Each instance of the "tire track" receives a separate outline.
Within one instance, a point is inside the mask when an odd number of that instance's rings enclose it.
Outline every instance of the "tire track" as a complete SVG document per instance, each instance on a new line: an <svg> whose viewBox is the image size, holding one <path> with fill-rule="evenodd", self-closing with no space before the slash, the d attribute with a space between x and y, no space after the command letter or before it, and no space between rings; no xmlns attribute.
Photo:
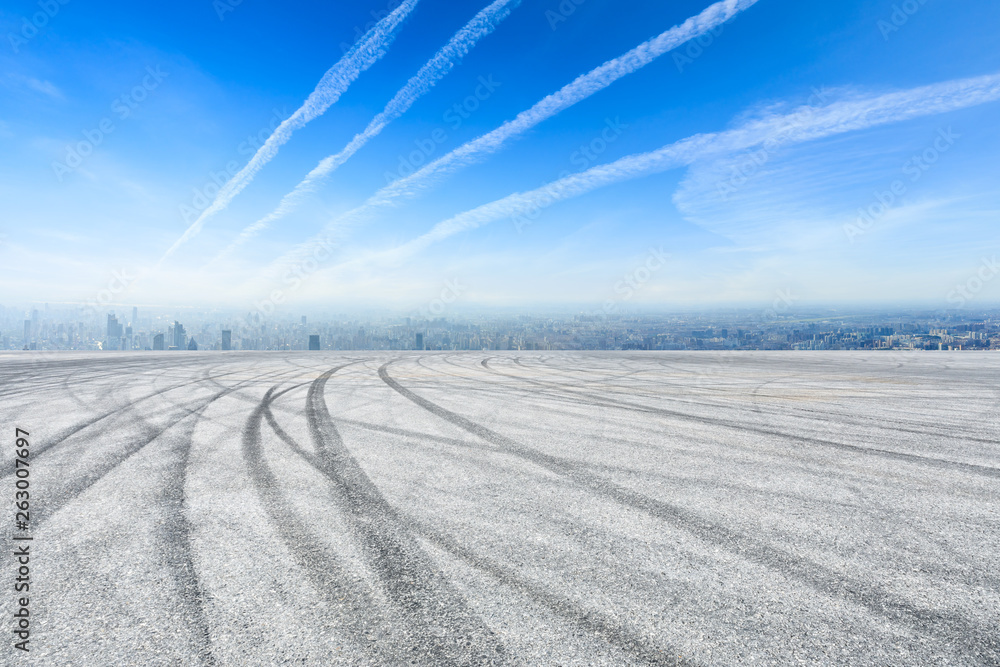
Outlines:
<svg viewBox="0 0 1000 667"><path fill-rule="evenodd" d="M133 400L128 404L117 407L85 420L65 429L49 439L33 447L32 456L36 458L54 448L64 443L71 437L116 415L120 414L125 410L134 410L137 404L167 393L205 382L207 378L203 378L187 381L162 389L153 391ZM12 458L4 467L3 471L0 475L1 480L14 474L14 462ZM216 377L221 377L234 374L238 371L233 371Z"/></svg>
<svg viewBox="0 0 1000 667"><path fill-rule="evenodd" d="M611 398L594 396L584 392L572 390L557 384L509 375L493 369L484 363L485 367L502 376L555 390L585 400L587 404L604 407L615 408L658 415L746 432L750 432L778 437L813 446L818 446L905 462L959 471L1000 480L1000 468L884 449L855 445L794 434L744 423L737 423L725 419L696 415L675 410L640 405ZM995 445L995 441L969 437L974 441L978 440Z"/></svg>
<svg viewBox="0 0 1000 667"><path fill-rule="evenodd" d="M796 405L782 405L784 412L778 413L757 402L755 410L762 416L767 415L787 416L790 412L800 419L823 424L823 428L829 432L843 424L863 428L874 427L895 432L910 433L920 436L932 436L946 438L956 437L957 424L943 424L938 420L919 420L916 415L907 415L902 418L892 417L883 413L876 416L862 415L848 409L842 412L823 410ZM806 367L805 371L815 376L828 377L827 373L837 374L843 371L837 367L827 368L828 364L814 364ZM970 434L963 434L958 436L965 440L987 444L994 444L995 440ZM802 380L808 376L801 372L795 375L787 375L764 383L768 384L784 379ZM693 376L702 375L696 371L673 366L677 370ZM994 399L994 405L1000 405L1000 399ZM745 352L738 352L734 355L746 356ZM991 388L995 396L1000 396L995 389ZM730 363L736 363L736 357L732 357ZM905 364L896 365L897 370ZM830 418L831 414L835 416L836 420ZM733 406L724 404L725 408ZM990 383L984 383L988 388Z"/></svg>
<svg viewBox="0 0 1000 667"><path fill-rule="evenodd" d="M627 624L610 615L595 611L582 609L569 598L540 588L511 568L506 568L495 561L476 553L429 526L411 518L409 523L418 534L432 544L506 586L517 591L557 616L594 635L601 637L605 642L642 663L653 665L671 665L677 667L697 667L699 663L683 658L679 649L672 646L658 645L647 638L639 636L629 628Z"/></svg>
<svg viewBox="0 0 1000 667"><path fill-rule="evenodd" d="M22 394L28 390L35 391L42 391L62 388L66 379L62 376L66 370L76 368L75 373L89 370L92 374L82 379L89 381L100 378L129 376L128 371L137 368L150 368L159 369L158 365L151 360L144 360L115 366L113 370L103 371L102 366L115 364L115 360L82 359L78 360L67 359L35 362L42 367L32 372L26 372L10 377L2 376L2 380L5 385L13 385L12 389L0 390L0 397ZM34 378L33 382L25 382L17 378ZM187 361L183 366L193 365L194 361ZM58 379L50 379L53 374Z"/></svg>
<svg viewBox="0 0 1000 667"><path fill-rule="evenodd" d="M264 461L262 446L262 421L272 402L284 394L308 383L302 383L276 393L277 385L270 388L251 414L244 427L242 439L242 454L249 475L273 529L316 591L334 608L338 610L336 625L332 625L328 630L346 632L350 640L367 655L374 664L403 664L407 658L398 650L389 623L393 618L392 609L382 616L375 611L380 607L362 578L342 567L340 557L322 542L316 540L311 530L299 517L298 513L282 494L279 481Z"/></svg>
<svg viewBox="0 0 1000 667"><path fill-rule="evenodd" d="M204 610L204 593L194 565L190 541L191 527L187 519L184 507L185 466L175 466L176 473L169 479L159 497L161 509L165 504L166 521L157 529L171 547L163 555L178 589L184 592L176 601L183 609L182 617L186 620L194 649L202 664L212 665L211 642ZM211 404L239 388L240 384L220 390L206 399L196 399L197 407L176 406L175 410L184 413L162 426L153 426L139 416L143 424L140 438L116 452L109 459L82 476L64 483L55 489L49 489L44 493L45 501L32 509L32 527L36 532L50 519L117 468L154 442L158 441L184 421L191 420L181 433L168 436L171 441L167 448L168 455L181 456L181 461L185 464L190 451L191 437L197 425L197 419ZM11 556L6 553L3 558L5 564ZM134 404L125 408L134 411Z"/></svg>
<svg viewBox="0 0 1000 667"><path fill-rule="evenodd" d="M414 538L400 515L385 499L344 444L329 413L324 394L327 381L340 368L335 368L323 374L311 384L307 396L306 417L318 454L306 457L331 483L369 566L378 576L382 586L410 625L413 634L412 645L406 647L406 652L412 655L424 654L438 664L473 664L481 661L476 647L496 646L500 655L491 656L491 663L503 662L498 640L491 630L472 612L446 579L436 571L430 558Z"/></svg>
<svg viewBox="0 0 1000 667"><path fill-rule="evenodd" d="M790 410L801 414L800 418L815 422L822 422L827 430L832 430L829 424L846 422L850 425L865 428L873 426L898 432L912 433L919 436L955 437L953 425L950 430L942 429L940 422L932 421L922 422L912 418L904 420L890 418L884 415L875 418L858 415L852 412L837 413L838 422L829 419L829 412L798 406L784 406L785 412L780 414L785 417ZM678 399L674 397L646 393L642 394L651 398L668 400L672 402L700 406L712 406L733 409L733 404L728 402L690 401ZM965 433L961 438L974 442L994 444L995 440ZM705 375L697 371L671 366L675 370L702 379ZM757 403L755 410L762 416L778 414ZM493 369L488 365L484 367L500 375L528 382L532 380L518 376L513 376ZM763 383L768 384L785 379L800 379L803 375L786 375ZM572 389L557 383L550 383L566 393L576 393ZM514 358L514 363L523 368L532 370L520 362L520 358ZM629 390L614 390L614 394L633 393ZM718 393L720 390L704 386L700 388ZM911 428L908 424L917 424L921 429ZM733 363L736 356L732 356L727 363ZM635 371L626 375L647 371ZM559 373L564 377L569 377L564 373ZM745 354L737 352L732 354L739 355ZM547 371L552 368L547 365Z"/></svg>
<svg viewBox="0 0 1000 667"><path fill-rule="evenodd" d="M164 550L164 556L177 588L182 593L178 597L178 604L183 610L182 615L188 622L193 651L198 657L202 665L215 665L212 649L212 642L206 610L206 594L195 565L193 551L193 527L188 517L185 486L193 436L198 423L198 419L191 419L181 435L174 439L168 453L179 460L172 470L159 497L159 506L164 507L166 519L158 528L169 548ZM196 411L199 417L215 399Z"/></svg>
<svg viewBox="0 0 1000 667"><path fill-rule="evenodd" d="M177 459L160 498L160 504L174 509L166 512L168 520L159 528L168 543L175 548L166 551L166 557L179 590L186 592L178 600L185 609L184 617L191 619L191 636L195 638L196 652L203 665L214 665L215 661L211 651L212 641L205 611L206 595L194 562L193 526L188 518L186 489L194 432L208 407L217 400L226 396L238 396L241 389L264 378L252 378L227 388L216 381L229 373L213 377L207 373L205 380L222 389L195 412L198 419L192 419L181 437L175 438L168 452ZM298 371L273 373L266 377L286 375Z"/></svg>
<svg viewBox="0 0 1000 667"><path fill-rule="evenodd" d="M877 585L853 579L805 558L784 551L767 543L709 520L695 512L674 504L652 498L618 485L569 462L523 445L425 399L399 384L387 372L391 360L379 368L379 375L385 383L407 399L448 422L493 444L501 451L516 456L575 482L595 494L649 515L684 530L707 543L735 554L754 564L791 578L824 595L845 600L866 609L875 615L909 627L919 632L952 642L959 637L967 656L978 664L996 664L990 656L1000 657L1000 638L994 629L969 623L965 617L918 607L887 592Z"/></svg>
<svg viewBox="0 0 1000 667"><path fill-rule="evenodd" d="M71 480L62 480L62 484L56 489L50 489L45 492L45 503L38 506L33 510L32 524L34 531L38 529L53 515L62 509L123 463L152 443L184 420L200 414L212 403L232 392L237 390L240 384L219 391L206 399L196 399L197 407L191 408L178 404L173 411L184 413L175 418L169 419L165 426L152 425L136 413L136 418L141 422L140 436L125 446L113 452L109 458L83 475ZM136 412L134 403L125 407L126 411ZM194 380L191 385L205 380Z"/></svg>
<svg viewBox="0 0 1000 667"><path fill-rule="evenodd" d="M126 402L119 402L114 408L105 411L95 417L91 417L75 424L63 430L37 446L37 455L45 452L80 431L120 412L128 407ZM155 390L132 402L136 402L154 397L168 391L188 385L197 383L202 381L202 379L189 380L168 388ZM153 378L154 387L157 380L165 376L165 370ZM3 472L4 477L11 472Z"/></svg>
<svg viewBox="0 0 1000 667"><path fill-rule="evenodd" d="M486 363L496 357L491 357L483 360L481 364L495 375L514 378L529 383L541 384L541 388L533 389L510 386L504 387L510 391L524 392L534 399L541 397L550 399L549 411L559 410L559 414L574 414L565 408L569 406L578 408L599 407L623 410L621 404L612 399L602 400L598 398L580 401L580 395L576 392L548 389L548 385L528 379L504 374L494 370ZM793 451L776 451L769 456L799 461L810 469L815 469L815 458ZM741 446L728 442L721 442L717 439L711 439L711 443L716 446L748 452L759 452L756 448ZM662 416L665 411L652 407L633 406L627 411ZM732 426L739 430L753 431L751 427ZM491 390L473 388L466 391L478 392ZM802 439L806 436L784 435L785 437ZM680 413L696 421L698 416ZM834 446L841 444L827 441L819 441ZM552 407L552 403L560 404L558 408ZM869 451L866 447L865 452Z"/></svg>
<svg viewBox="0 0 1000 667"><path fill-rule="evenodd" d="M664 664L670 655L672 664L691 667L698 664L678 657L679 653L674 647L654 645L647 640L634 635L627 626L604 614L594 611L581 610L568 598L539 589L513 571L491 560L475 554L429 526L415 523L412 518L403 515L385 504L388 511L392 513L392 521L406 526L407 532L415 532L424 539L478 570L527 596L556 615L590 633L598 635L612 646L646 664ZM268 404L264 415L279 438L316 469L328 476L322 456L312 454L297 444L277 422ZM338 368L321 377L309 388L309 401L322 401L322 387ZM390 571L383 574L383 581L387 576L390 582L398 582L403 573ZM439 438L451 444L479 449L475 445L449 438ZM411 436L412 433L388 427L376 427L376 430ZM328 413L317 421L331 421ZM319 410L327 409L324 403Z"/></svg>

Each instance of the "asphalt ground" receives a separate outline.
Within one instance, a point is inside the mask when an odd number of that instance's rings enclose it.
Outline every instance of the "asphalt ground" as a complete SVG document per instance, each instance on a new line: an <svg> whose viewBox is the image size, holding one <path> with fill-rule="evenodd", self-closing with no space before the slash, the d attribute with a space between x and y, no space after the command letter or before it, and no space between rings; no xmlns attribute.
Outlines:
<svg viewBox="0 0 1000 667"><path fill-rule="evenodd" d="M1000 356L987 353L773 353L543 352L27 353L0 353L0 495L4 540L0 602L8 641L0 649L0 663L50 665L478 664L515 665L1000 665ZM15 536L30 535L30 651L15 650ZM30 433L30 529L15 528L15 427Z"/></svg>

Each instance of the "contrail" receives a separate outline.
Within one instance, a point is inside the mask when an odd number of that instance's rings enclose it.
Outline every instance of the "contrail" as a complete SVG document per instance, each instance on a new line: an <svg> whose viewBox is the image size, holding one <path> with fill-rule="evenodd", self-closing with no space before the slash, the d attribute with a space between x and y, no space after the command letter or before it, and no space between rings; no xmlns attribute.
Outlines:
<svg viewBox="0 0 1000 667"><path fill-rule="evenodd" d="M514 194L457 215L436 225L427 233L395 248L342 264L339 268L379 259L396 263L419 252L432 244L465 230L473 229L504 218L529 215L552 204L584 194L601 187L691 164L697 160L767 145L773 147L789 145L929 115L933 115L1000 100L1000 73L941 83L872 97L850 99L821 107L804 106L787 115L769 115L728 131L695 135L651 152L629 156L558 180L529 192Z"/></svg>
<svg viewBox="0 0 1000 667"><path fill-rule="evenodd" d="M222 252L219 257L227 254L293 210L306 194L312 191L318 182L343 164L368 141L378 135L384 127L407 111L417 100L453 69L457 61L464 57L481 38L489 35L522 0L496 0L482 10L450 39L396 94L378 115L338 153L323 159L289 194L285 195L275 210L260 220L244 229L236 241Z"/></svg>
<svg viewBox="0 0 1000 667"><path fill-rule="evenodd" d="M396 181L378 191L364 203L328 224L324 232L294 249L275 263L294 262L297 257L308 256L315 245L329 243L329 234L350 221L360 219L377 208L390 205L400 198L412 196L433 183L435 179L482 159L500 149L504 143L531 129L536 125L607 87L619 79L640 69L660 56L693 39L702 36L757 3L760 0L723 0L712 5L697 15L584 74L554 93L549 95L498 128L469 142L425 166L411 175ZM252 236L257 231L248 229L243 232Z"/></svg>
<svg viewBox="0 0 1000 667"><path fill-rule="evenodd" d="M250 183L257 172L278 153L279 148L290 139L293 132L322 114L337 101L358 76L385 55L403 21L420 0L405 0L394 11L380 21L353 46L337 63L326 72L314 90L302 105L272 133L243 169L234 176L219 192L210 206L202 212L183 234L166 252L160 260L160 264L181 246L200 232L208 218L222 210Z"/></svg>
<svg viewBox="0 0 1000 667"><path fill-rule="evenodd" d="M386 203L401 195L410 194L428 185L432 178L442 176L474 162L498 150L504 143L567 108L602 90L619 79L638 70L669 51L714 29L755 4L760 0L723 0L712 5L699 14L645 42L619 57L608 61L563 87L496 129L462 146L407 177L394 182L382 191L380 199Z"/></svg>

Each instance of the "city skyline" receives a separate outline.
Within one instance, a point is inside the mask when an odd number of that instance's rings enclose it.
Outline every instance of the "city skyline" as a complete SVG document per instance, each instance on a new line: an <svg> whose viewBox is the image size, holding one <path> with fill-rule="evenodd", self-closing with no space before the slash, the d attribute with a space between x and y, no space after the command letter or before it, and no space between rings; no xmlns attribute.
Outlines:
<svg viewBox="0 0 1000 667"><path fill-rule="evenodd" d="M324 313L317 316L262 316L259 312L233 313L191 311L185 314L133 308L130 317L109 311L103 324L85 309L34 309L21 321L19 309L0 307L0 350L63 351L283 351L413 350L436 351L698 350L702 351L775 350L1000 351L1000 309L960 312L917 310L879 311L800 307L790 300L777 299L766 308L660 313L596 309L582 312L502 313L495 310L399 314Z"/></svg>
<svg viewBox="0 0 1000 667"><path fill-rule="evenodd" d="M640 309L766 303L789 290L803 303L923 304L937 308L983 307L1000 300L993 243L1000 196L991 179L999 142L992 125L1000 93L1000 51L993 40L1000 18L986 0L951 7L929 2L856 2L818 7L774 0L676 2L668 7L596 2L394 0L301 10L229 2L176 4L169 13L111 3L84 11L73 4L15 3L0 13L4 99L0 104L0 186L7 212L0 224L3 304L30 302L215 306L268 313L322 306L415 309L437 300L483 307L627 303Z"/></svg>

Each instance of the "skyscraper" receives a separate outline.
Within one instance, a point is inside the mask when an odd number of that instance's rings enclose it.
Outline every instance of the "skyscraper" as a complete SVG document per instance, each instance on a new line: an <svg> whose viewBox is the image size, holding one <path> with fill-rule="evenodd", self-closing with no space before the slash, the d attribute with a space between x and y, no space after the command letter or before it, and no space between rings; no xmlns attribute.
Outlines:
<svg viewBox="0 0 1000 667"><path fill-rule="evenodd" d="M186 332L183 326L179 322L175 321L172 330L172 347L179 350L184 350L186 347Z"/></svg>
<svg viewBox="0 0 1000 667"><path fill-rule="evenodd" d="M309 336L309 340L308 349L311 351L315 350L316 351L320 350L320 342L319 335L311 334Z"/></svg>
<svg viewBox="0 0 1000 667"><path fill-rule="evenodd" d="M31 320L27 319L24 322L24 343L26 346L30 343L32 323Z"/></svg>
<svg viewBox="0 0 1000 667"><path fill-rule="evenodd" d="M164 334L160 333L155 335L153 339L153 350L164 350Z"/></svg>
<svg viewBox="0 0 1000 667"><path fill-rule="evenodd" d="M221 332L222 338L221 350L228 351L232 349L231 342L231 330L222 330Z"/></svg>
<svg viewBox="0 0 1000 667"><path fill-rule="evenodd" d="M122 339L124 332L124 328L122 324L118 322L117 317L112 313L108 313L107 320L106 344L105 349L112 350L117 350L122 348Z"/></svg>
<svg viewBox="0 0 1000 667"><path fill-rule="evenodd" d="M423 333L416 333L415 342L415 349L420 350L424 349L423 337Z"/></svg>

